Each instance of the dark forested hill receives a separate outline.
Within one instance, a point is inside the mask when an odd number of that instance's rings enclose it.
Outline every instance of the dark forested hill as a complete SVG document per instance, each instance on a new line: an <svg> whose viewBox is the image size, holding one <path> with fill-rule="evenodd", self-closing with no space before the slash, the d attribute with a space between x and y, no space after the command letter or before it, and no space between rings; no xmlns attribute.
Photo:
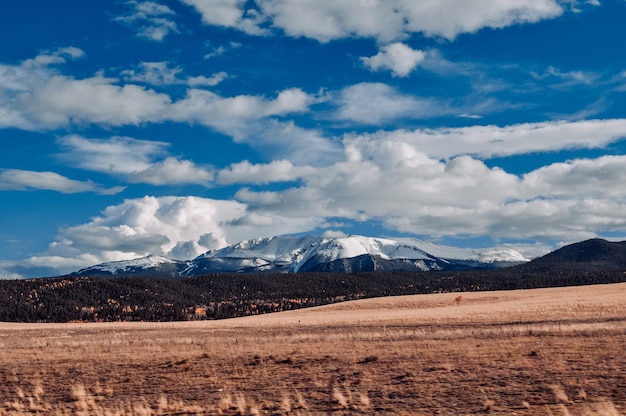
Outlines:
<svg viewBox="0 0 626 416"><path fill-rule="evenodd" d="M611 242L601 239L592 239L565 246L542 257L535 259L529 263L519 266L520 269L535 270L548 270L558 268L565 270L620 270L626 271L626 241L620 242Z"/></svg>

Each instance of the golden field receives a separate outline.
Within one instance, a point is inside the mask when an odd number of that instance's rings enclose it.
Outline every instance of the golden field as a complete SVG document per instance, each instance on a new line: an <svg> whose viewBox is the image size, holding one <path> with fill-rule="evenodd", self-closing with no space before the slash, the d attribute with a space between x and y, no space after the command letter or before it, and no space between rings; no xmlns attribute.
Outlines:
<svg viewBox="0 0 626 416"><path fill-rule="evenodd" d="M31 324L0 323L0 415L42 414L49 415L350 415L354 414L419 415L626 415L626 284L512 291L422 295L369 299L287 312L226 320L165 323Z"/></svg>

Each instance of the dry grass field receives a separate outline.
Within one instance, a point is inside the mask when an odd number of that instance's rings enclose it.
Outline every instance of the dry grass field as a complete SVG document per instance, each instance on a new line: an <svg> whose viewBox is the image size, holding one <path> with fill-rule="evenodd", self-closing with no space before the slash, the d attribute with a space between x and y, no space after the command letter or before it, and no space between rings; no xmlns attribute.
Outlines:
<svg viewBox="0 0 626 416"><path fill-rule="evenodd" d="M626 284L519 291L424 295L363 300L310 309L221 321L166 323L67 324L0 324L0 415L35 414L58 415L287 415L356 415L360 414L415 415L626 415Z"/></svg>

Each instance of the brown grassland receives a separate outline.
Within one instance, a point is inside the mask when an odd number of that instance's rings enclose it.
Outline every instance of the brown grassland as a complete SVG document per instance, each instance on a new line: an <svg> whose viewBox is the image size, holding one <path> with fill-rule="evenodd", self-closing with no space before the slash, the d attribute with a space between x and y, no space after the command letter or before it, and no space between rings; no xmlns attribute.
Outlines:
<svg viewBox="0 0 626 416"><path fill-rule="evenodd" d="M513 291L404 296L355 301L315 308L227 320L170 323L28 324L0 323L0 415L35 414L66 415L281 415L285 414L316 415L384 414L389 415L626 415L626 284Z"/></svg>

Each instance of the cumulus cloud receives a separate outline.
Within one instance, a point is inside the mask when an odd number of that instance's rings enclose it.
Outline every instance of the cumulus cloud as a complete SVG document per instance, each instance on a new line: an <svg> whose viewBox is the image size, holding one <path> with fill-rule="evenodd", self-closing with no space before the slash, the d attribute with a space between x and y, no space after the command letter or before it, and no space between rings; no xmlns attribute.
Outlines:
<svg viewBox="0 0 626 416"><path fill-rule="evenodd" d="M250 212L280 211L286 217L296 217L302 212L321 219L342 218L354 221L378 221L391 230L440 237L464 235L489 235L496 239L526 240L531 239L574 241L605 233L626 230L626 222L621 214L626 206L626 192L623 187L626 157L608 156L592 159L582 159L553 164L521 175L515 175L497 167L489 167L482 161L468 155L452 156L446 160L427 154L428 149L413 141L400 138L393 140L370 136L359 140L345 139L345 157L335 164L321 168L312 168L301 175L299 185L276 191L242 189L236 195L236 199L246 203ZM253 171L253 166L246 166L246 170Z"/></svg>
<svg viewBox="0 0 626 416"><path fill-rule="evenodd" d="M381 48L380 52L376 55L371 57L362 57L361 60L365 66L374 71L378 71L382 69L386 69L391 70L394 76L405 77L409 75L425 58L426 54L422 51L413 49L402 43L392 43Z"/></svg>
<svg viewBox="0 0 626 416"><path fill-rule="evenodd" d="M0 169L0 190L50 190L68 194L84 192L92 192L100 194L114 194L123 191L124 187L105 188L90 181L81 181L70 179L55 172L45 171L41 172L16 169Z"/></svg>
<svg viewBox="0 0 626 416"><path fill-rule="evenodd" d="M269 212L249 212L246 205L234 200L218 200L196 197L157 197L147 196L139 199L129 199L118 205L110 206L86 223L61 229L57 240L50 244L46 252L16 263L4 262L0 265L0 276L8 277L53 275L67 273L102 262L126 260L152 254L162 255L178 259L189 259L208 251L249 238L285 234L313 228L317 225L317 219L302 215L292 218Z"/></svg>
<svg viewBox="0 0 626 416"><path fill-rule="evenodd" d="M115 20L129 25L138 27L138 36L154 41L161 42L168 34L178 32L177 25L171 18L175 13L168 6L151 1L136 1L132 0L125 3L130 8L130 12L124 15L116 17Z"/></svg>
<svg viewBox="0 0 626 416"><path fill-rule="evenodd" d="M106 173L121 176L134 183L147 183L155 185L162 185L191 183L207 185L212 181L213 177L212 169L195 165L192 161L184 160L179 160L168 155L167 149L170 145L164 142L145 140L116 136L106 139L90 139L75 135L59 138L59 143L65 151L60 157L65 161L70 162L75 166L87 170Z"/></svg>
<svg viewBox="0 0 626 416"><path fill-rule="evenodd" d="M98 256L103 260L127 259L150 254L170 255L170 251L176 248L180 252L181 245L187 243L188 251L186 258L194 257L208 250L224 246L227 242L225 233L223 229L227 224L244 216L246 209L245 205L235 201L223 201L194 197L145 197L138 199L128 199L121 204L106 208L101 215L84 224L67 228L61 231L61 239L51 247L48 254L64 256L75 252L92 254Z"/></svg>
<svg viewBox="0 0 626 416"><path fill-rule="evenodd" d="M605 198L615 197L619 198L624 195L619 185L626 182L626 156L613 155L600 157L596 159L578 159L557 163L542 167L524 175L525 193L533 195L550 195L556 197L584 195L598 195Z"/></svg>
<svg viewBox="0 0 626 416"><path fill-rule="evenodd" d="M295 2L288 0L257 0L252 3L241 0L182 0L200 12L205 24L234 28L250 34L267 34L269 26L280 29L290 36L311 38L323 42L349 37L370 37L386 42L404 38L413 33L452 39L462 33L472 33L486 27L501 28L516 24L531 23L556 17L563 13L561 6L554 0L455 0L444 2L437 0L416 1L412 0L371 1L351 0L304 0Z"/></svg>

